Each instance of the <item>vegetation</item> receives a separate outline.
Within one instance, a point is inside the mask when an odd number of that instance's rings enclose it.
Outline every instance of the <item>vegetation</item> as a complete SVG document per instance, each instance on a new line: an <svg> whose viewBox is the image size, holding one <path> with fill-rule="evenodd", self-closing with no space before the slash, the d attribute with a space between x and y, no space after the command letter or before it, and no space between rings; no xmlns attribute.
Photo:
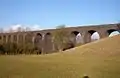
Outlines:
<svg viewBox="0 0 120 78"><path fill-rule="evenodd" d="M11 42L7 43L1 43L0 46L0 54L4 55L5 54L11 55L12 53L12 55L21 54L40 54L40 52L38 48L34 46L30 43L20 43L22 44L18 43L20 44L14 43L9 43Z"/></svg>
<svg viewBox="0 0 120 78"><path fill-rule="evenodd" d="M70 50L63 52L56 53L44 55L35 56L37 55L28 55L4 56L0 56L0 77L3 78L83 78L84 75L88 75L89 77L90 78L120 78L120 45L120 36L116 36L114 37L108 38L97 41L83 45L79 47L74 48Z"/></svg>
<svg viewBox="0 0 120 78"><path fill-rule="evenodd" d="M16 43L18 42L9 42L5 43L4 41L0 40L0 54L5 55L10 55L23 54L41 54L41 51L39 47L38 49L38 47L33 45L33 43L29 42L29 40L24 43L22 42ZM22 28L23 27L18 27L16 31L14 31L11 29L7 32L11 33L12 32L16 32L20 33L26 31L30 31L31 29L27 27L26 29ZM0 28L0 33L6 32L5 31L4 32L2 28Z"/></svg>
<svg viewBox="0 0 120 78"><path fill-rule="evenodd" d="M69 48L73 48L74 46L72 42L70 40L70 35L65 29L65 25L61 25L56 27L57 29L57 30L53 32L53 41L55 45L57 45L59 51L61 51Z"/></svg>

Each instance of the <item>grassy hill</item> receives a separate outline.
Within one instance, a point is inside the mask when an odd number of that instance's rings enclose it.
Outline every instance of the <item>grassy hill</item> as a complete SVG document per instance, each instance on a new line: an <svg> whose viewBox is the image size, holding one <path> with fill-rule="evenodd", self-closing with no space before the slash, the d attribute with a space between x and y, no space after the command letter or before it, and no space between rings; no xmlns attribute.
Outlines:
<svg viewBox="0 0 120 78"><path fill-rule="evenodd" d="M101 40L86 44L82 46L71 49L64 52L58 53L49 54L45 55L38 55L40 56L34 55L28 55L4 56L0 56L0 78L83 78L81 77L85 74L89 76L91 78L120 78L120 35L115 36L110 38L101 39Z"/></svg>

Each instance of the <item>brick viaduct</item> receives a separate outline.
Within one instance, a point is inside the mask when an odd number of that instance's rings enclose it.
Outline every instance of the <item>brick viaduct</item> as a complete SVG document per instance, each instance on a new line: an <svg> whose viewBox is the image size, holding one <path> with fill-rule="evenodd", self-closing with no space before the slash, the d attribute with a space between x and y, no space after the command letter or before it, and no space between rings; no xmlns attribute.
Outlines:
<svg viewBox="0 0 120 78"><path fill-rule="evenodd" d="M43 53L51 52L55 51L55 47L52 41L52 32L57 30L55 29L48 29L48 30L32 31L22 32L6 33L0 33L0 40L2 40L2 41L7 43L8 42L12 42L21 43L21 42L23 43L28 42L33 44L34 45L39 45L39 49L40 48L42 53L45 54ZM64 30L68 31L68 33L72 35L73 33L75 36L79 33L80 33L82 38L83 38L83 42L81 43L85 43L83 44L90 42L91 40L91 36L94 32L98 32L101 39L102 38L108 37L111 32L120 30L120 28L119 24L106 24L104 25L100 25L86 26L70 27L68 27ZM74 44L76 43L75 41ZM75 40L75 37L74 38Z"/></svg>

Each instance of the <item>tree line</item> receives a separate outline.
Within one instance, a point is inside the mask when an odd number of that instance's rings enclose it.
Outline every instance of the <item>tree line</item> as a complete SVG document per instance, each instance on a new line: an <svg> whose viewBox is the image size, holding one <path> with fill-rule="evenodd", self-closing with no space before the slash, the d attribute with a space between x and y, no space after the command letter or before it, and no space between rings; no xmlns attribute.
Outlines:
<svg viewBox="0 0 120 78"><path fill-rule="evenodd" d="M20 44L16 43L10 43L12 42L6 43L2 43L1 41L0 46L0 54L5 55L10 55L23 54L41 54L41 50L37 47L30 43L20 43L22 44L18 43Z"/></svg>

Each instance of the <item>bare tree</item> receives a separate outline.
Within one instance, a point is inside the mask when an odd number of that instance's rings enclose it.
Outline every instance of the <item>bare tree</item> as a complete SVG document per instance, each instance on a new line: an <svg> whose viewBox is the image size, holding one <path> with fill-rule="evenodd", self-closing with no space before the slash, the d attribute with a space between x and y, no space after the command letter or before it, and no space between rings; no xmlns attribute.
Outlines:
<svg viewBox="0 0 120 78"><path fill-rule="evenodd" d="M18 27L17 30L17 32L21 32L22 31L22 27Z"/></svg>
<svg viewBox="0 0 120 78"><path fill-rule="evenodd" d="M117 25L120 31L120 23L117 24Z"/></svg>
<svg viewBox="0 0 120 78"><path fill-rule="evenodd" d="M14 32L12 28L11 28L7 31L10 33Z"/></svg>
<svg viewBox="0 0 120 78"><path fill-rule="evenodd" d="M0 33L3 33L4 32L3 28L0 28Z"/></svg>
<svg viewBox="0 0 120 78"><path fill-rule="evenodd" d="M31 30L28 26L27 28L26 26L25 31L30 31Z"/></svg>
<svg viewBox="0 0 120 78"><path fill-rule="evenodd" d="M65 30L65 26L64 25L61 25L56 27L58 29L54 31L53 34L53 42L56 46L57 44L57 47L59 51L63 50L66 44L69 43L70 39L69 41L69 33Z"/></svg>

